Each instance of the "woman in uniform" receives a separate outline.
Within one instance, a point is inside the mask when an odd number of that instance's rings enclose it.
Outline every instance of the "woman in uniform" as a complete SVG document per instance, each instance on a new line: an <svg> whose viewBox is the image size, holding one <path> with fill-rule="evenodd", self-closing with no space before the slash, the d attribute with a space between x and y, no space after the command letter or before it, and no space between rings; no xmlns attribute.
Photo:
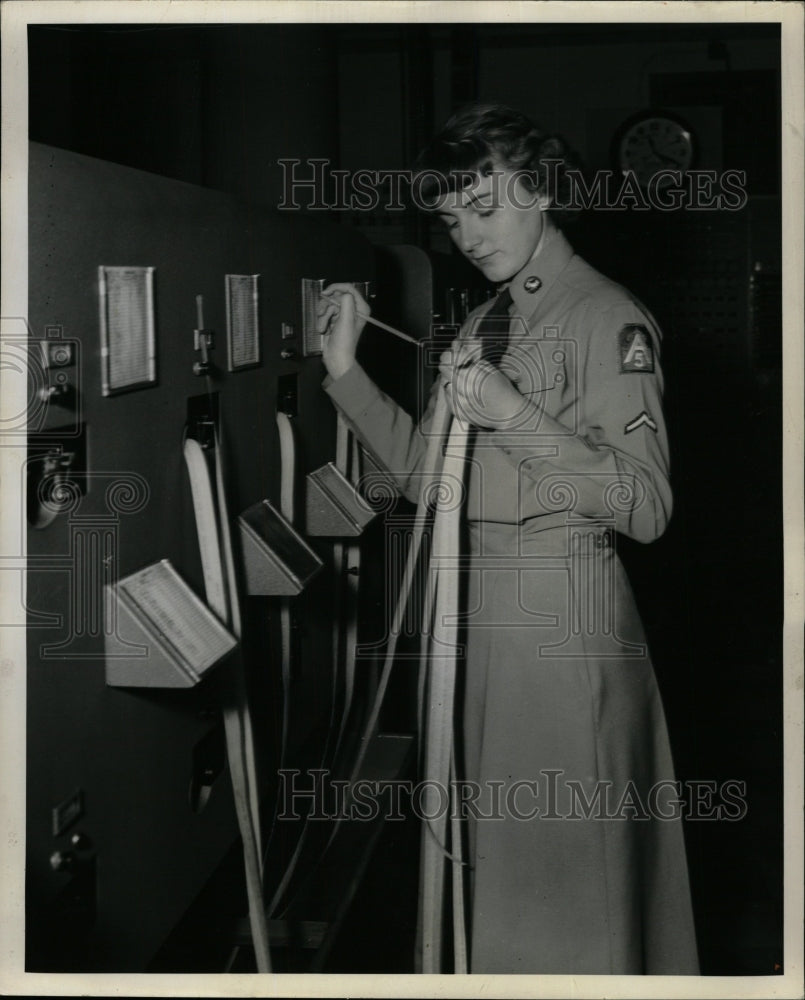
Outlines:
<svg viewBox="0 0 805 1000"><path fill-rule="evenodd" d="M444 353L429 406L418 424L376 387L355 359L368 305L350 284L330 285L320 310L328 393L365 445L389 469L403 493L417 502L437 396L444 393L454 418L471 429L461 514L469 562L463 608L465 644L457 716L460 733L458 775L476 794L467 796L469 972L478 973L611 974L697 974L698 969L679 802L663 710L638 613L614 544L617 532L647 544L661 535L671 514L668 445L663 416L659 329L639 301L577 257L557 223L565 149L517 111L498 105L471 105L453 116L417 161L416 200L444 221L457 248L496 287L498 298L470 314L451 350Z"/></svg>

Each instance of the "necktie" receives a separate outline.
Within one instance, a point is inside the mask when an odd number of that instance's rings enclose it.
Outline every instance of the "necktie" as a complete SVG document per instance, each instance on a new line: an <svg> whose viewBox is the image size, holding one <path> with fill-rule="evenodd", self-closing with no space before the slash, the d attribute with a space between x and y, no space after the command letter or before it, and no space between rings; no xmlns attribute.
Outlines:
<svg viewBox="0 0 805 1000"><path fill-rule="evenodd" d="M482 341L481 358L498 366L507 348L509 339L510 321L508 310L513 300L508 286L497 298L490 309L481 319L476 330L476 334Z"/></svg>

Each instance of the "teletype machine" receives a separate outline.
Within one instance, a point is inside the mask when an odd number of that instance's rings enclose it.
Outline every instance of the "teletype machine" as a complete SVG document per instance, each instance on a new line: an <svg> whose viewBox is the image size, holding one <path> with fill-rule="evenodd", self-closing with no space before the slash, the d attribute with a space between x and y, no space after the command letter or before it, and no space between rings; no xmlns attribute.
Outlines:
<svg viewBox="0 0 805 1000"><path fill-rule="evenodd" d="M353 281L375 299L375 254L362 236L336 223L246 206L223 194L32 143L30 155L30 307L16 334L29 367L25 509L14 513L27 525L27 551L4 566L15 576L28 618L26 960L31 971L144 971L229 851L240 851L248 910L239 928L259 971L272 970L271 954L295 942L305 959L296 971L321 965L377 835L377 824L361 824L365 842L344 861L337 828L307 821L311 803L302 795L292 819L281 815L281 772L357 774L356 763L381 777L395 777L412 764L413 727L407 719L390 731L368 709L376 695L385 629L386 541L377 513L400 504L390 479L359 446L322 391L321 336L315 331L315 308L325 279ZM429 332L430 301L426 288L421 308L412 305L407 334L377 320L370 349L397 378L403 362L412 399L430 384L418 340ZM342 862L319 867L313 886L343 869L335 907L317 909L309 875L329 852ZM423 252L403 247L382 263L386 274L428 264Z"/></svg>

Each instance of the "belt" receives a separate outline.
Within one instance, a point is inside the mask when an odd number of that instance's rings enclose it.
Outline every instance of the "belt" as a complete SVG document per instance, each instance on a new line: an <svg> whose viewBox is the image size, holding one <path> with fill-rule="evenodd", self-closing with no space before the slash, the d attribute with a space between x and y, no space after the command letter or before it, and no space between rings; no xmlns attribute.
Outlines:
<svg viewBox="0 0 805 1000"><path fill-rule="evenodd" d="M542 556L569 557L587 552L591 554L600 550L613 549L615 544L615 531L611 526L588 520L568 520L567 514L562 514L562 522L542 527L540 518L520 524L506 524L488 521L469 521L467 527L471 555L498 555L511 557L528 556Z"/></svg>

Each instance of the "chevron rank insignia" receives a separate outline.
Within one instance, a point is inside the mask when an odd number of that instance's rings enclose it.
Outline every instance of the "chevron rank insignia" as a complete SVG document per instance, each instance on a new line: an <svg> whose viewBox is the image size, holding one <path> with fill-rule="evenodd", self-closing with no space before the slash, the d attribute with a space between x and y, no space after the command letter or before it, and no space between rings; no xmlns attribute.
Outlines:
<svg viewBox="0 0 805 1000"><path fill-rule="evenodd" d="M627 324L622 329L619 336L620 364L622 373L654 373L654 359L651 338L645 326L636 324Z"/></svg>
<svg viewBox="0 0 805 1000"><path fill-rule="evenodd" d="M626 434L633 432L643 426L645 426L657 433L658 429L657 424L647 412L643 411L641 414L625 425L624 432Z"/></svg>

